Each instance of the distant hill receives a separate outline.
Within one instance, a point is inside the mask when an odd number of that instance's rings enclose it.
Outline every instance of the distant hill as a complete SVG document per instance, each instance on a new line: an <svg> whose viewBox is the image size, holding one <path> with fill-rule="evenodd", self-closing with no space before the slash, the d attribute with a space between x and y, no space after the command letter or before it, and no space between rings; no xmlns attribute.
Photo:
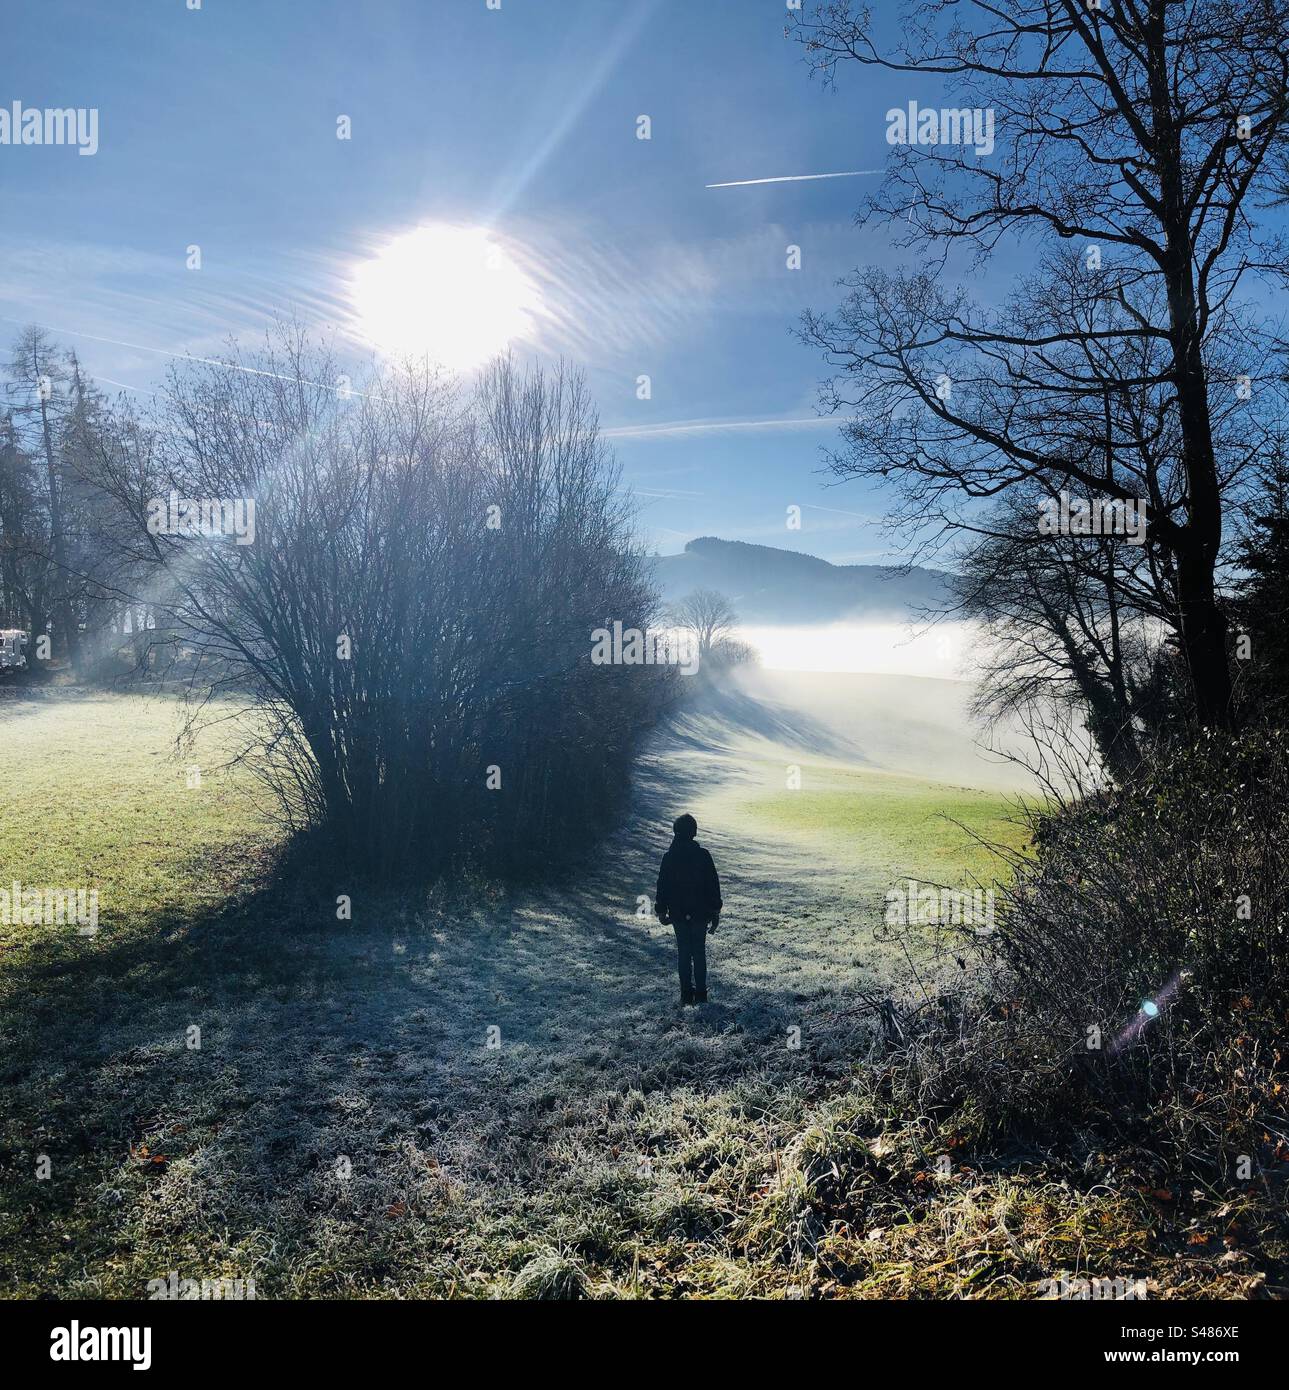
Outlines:
<svg viewBox="0 0 1289 1390"><path fill-rule="evenodd" d="M940 605L948 594L948 577L941 572L916 567L907 571L887 566L835 565L813 556L771 547L704 537L689 542L682 554L654 558L655 576L665 599L671 602L696 588L711 588L729 597L744 624L805 624L828 623L850 618L907 619L919 610Z"/></svg>

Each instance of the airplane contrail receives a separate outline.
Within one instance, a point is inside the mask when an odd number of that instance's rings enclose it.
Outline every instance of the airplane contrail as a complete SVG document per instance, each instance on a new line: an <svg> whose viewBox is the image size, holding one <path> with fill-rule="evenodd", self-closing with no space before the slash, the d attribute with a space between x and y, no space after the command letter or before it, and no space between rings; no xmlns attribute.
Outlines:
<svg viewBox="0 0 1289 1390"><path fill-rule="evenodd" d="M698 421L678 421L653 425L621 426L600 430L601 437L607 439L643 439L676 435L691 435L740 431L826 429L836 428L840 424L857 423L861 417L827 416L814 416L805 418Z"/></svg>
<svg viewBox="0 0 1289 1390"><path fill-rule="evenodd" d="M806 181L880 174L883 170L873 170L849 171L830 173L782 176L707 184L707 189L766 184L794 181Z"/></svg>

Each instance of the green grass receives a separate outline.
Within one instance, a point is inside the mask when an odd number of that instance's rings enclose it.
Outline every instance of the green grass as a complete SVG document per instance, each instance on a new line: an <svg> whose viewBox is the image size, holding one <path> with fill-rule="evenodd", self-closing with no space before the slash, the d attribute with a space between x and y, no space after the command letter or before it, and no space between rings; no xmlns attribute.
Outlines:
<svg viewBox="0 0 1289 1390"><path fill-rule="evenodd" d="M593 880L452 905L439 895L395 896L327 873L275 875L278 836L252 802L243 773L214 774L232 739L216 728L191 758L174 756L177 709L166 701L48 696L0 707L7 797L0 812L0 881L100 888L102 930L92 940L60 927L7 927L0 948L0 1296L140 1298L153 1278L255 1279L258 1297L1031 1296L1064 1262L1105 1274L1139 1270L1149 1257L1151 1218L1136 1195L1083 1205L1063 1173L1052 1187L961 1156L955 1176L935 1183L927 1165L949 1140L924 1123L886 1116L872 1083L870 1022L852 1008L852 986L881 981L870 890L888 874L963 875L974 861L941 810L983 831L998 824L1000 799L888 777L806 771L807 793L725 805L726 918L713 945L714 1004L682 1013L675 1008L670 934L635 909L650 888L659 845L637 829L604 845ZM1207 1263L1168 1277L1214 1293L1239 1291L1240 1271ZM803 867L812 838L846 869ZM354 922L336 921L334 893L353 892ZM184 785L189 760L206 769L199 789Z"/></svg>
<svg viewBox="0 0 1289 1390"><path fill-rule="evenodd" d="M270 849L276 836L254 804L248 777L219 769L235 751L236 741L228 726L214 728L182 759L174 744L181 728L180 705L175 699L103 695L77 698L54 696L0 703L5 797L0 808L0 886L16 879L24 884L97 888L104 939L150 927L158 917L181 917L218 906ZM59 928L0 927L0 943L30 947L43 940L55 945L66 938ZM202 784L189 788L187 768L198 766Z"/></svg>
<svg viewBox="0 0 1289 1390"><path fill-rule="evenodd" d="M994 792L941 784L879 771L854 771L835 767L808 765L801 767L801 788L748 800L745 808L753 824L827 848L833 857L868 872L876 885L897 886L904 878L953 886L996 881L1000 861L989 846L1023 847L1028 837L1024 826L1019 823L1015 798Z"/></svg>

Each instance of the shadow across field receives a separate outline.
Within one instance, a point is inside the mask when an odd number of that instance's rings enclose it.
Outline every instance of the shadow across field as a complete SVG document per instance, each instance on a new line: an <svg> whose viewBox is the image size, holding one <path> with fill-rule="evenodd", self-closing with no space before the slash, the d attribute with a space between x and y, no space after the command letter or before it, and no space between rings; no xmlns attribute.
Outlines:
<svg viewBox="0 0 1289 1390"><path fill-rule="evenodd" d="M752 736L797 752L824 757L833 757L857 764L871 763L858 745L806 711L764 700L733 685L706 686L672 719L670 732L677 746L707 753L727 753L735 751L740 741Z"/></svg>
<svg viewBox="0 0 1289 1390"><path fill-rule="evenodd" d="M104 929L97 938L56 937L24 950L3 973L4 1156L12 1237L7 1290L58 1296L141 1296L147 1280L167 1273L256 1276L263 1296L455 1289L463 1267L505 1281L536 1249L555 1248L598 1219L625 1233L663 1230L696 1195L683 1170L687 1150L723 1116L800 1098L865 1055L867 1023L842 1011L845 987L864 972L836 969L844 955L803 927L799 907L813 895L808 872L785 880L785 856L766 843L707 837L725 874L726 920L712 944L712 1005L679 1010L672 934L650 915L655 872L672 817L710 784L711 771L670 756L644 761L632 824L587 849L585 873L538 888L452 902L352 885L352 921L337 920L334 884L280 869L203 914L155 916ZM38 1153L51 1157L52 1180L33 1178Z"/></svg>

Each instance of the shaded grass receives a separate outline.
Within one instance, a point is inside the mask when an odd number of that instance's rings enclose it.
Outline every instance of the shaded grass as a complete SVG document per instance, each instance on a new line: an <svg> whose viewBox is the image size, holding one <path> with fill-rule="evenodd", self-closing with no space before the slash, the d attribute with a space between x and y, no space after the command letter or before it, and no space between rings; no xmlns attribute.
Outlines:
<svg viewBox="0 0 1289 1390"><path fill-rule="evenodd" d="M336 921L332 875L274 872L279 844L233 773L190 790L169 748L176 712L163 702L39 700L0 713L13 795L0 815L0 880L100 887L103 929L92 941L60 928L7 928L0 964L4 1099L0 1135L0 1293L20 1297L141 1297L151 1278L255 1278L260 1297L649 1297L1032 1296L1059 1269L1154 1277L1157 1289L1239 1296L1257 1289L1257 1231L1227 1193L1180 1213L1151 1198L1149 1173L1106 1184L1106 1164L972 1154L970 1134L892 1118L868 1021L849 1007L846 982L868 979L851 959L860 935L778 931L770 876L731 883L732 919L747 918L746 937L717 937L725 1002L682 1014L673 1007L668 933L633 914L656 848L617 845L605 874L572 893L394 897L355 883L353 924ZM896 785L887 802L888 852L904 874L936 861L937 792ZM850 837L857 817L880 837L880 778L858 808L852 782L821 790L846 798L773 813L831 818L815 832ZM963 793L954 808L989 818L999 803ZM1202 1220L1214 1244L1190 1245L1186 1226ZM821 892L793 885L794 895L822 913ZM941 1152L954 1155L949 1177L932 1168ZM195 760L220 761L217 742Z"/></svg>

